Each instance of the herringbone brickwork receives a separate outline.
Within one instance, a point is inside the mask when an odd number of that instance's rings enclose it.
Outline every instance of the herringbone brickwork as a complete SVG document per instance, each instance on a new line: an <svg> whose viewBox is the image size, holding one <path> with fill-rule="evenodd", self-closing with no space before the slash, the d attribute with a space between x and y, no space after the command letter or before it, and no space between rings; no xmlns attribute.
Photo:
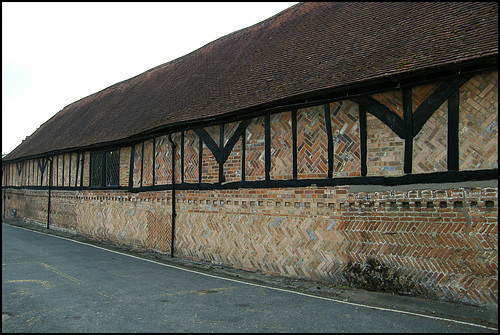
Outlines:
<svg viewBox="0 0 500 335"><path fill-rule="evenodd" d="M131 195L123 191L103 192L97 191L93 192L53 191L51 197L52 202L50 227L82 234L96 238L100 238L144 248L167 252L170 248L171 233L170 208L171 198L169 192L164 193ZM46 212L47 206L47 191L38 191L20 190L9 193L9 200L7 204L10 214L15 207L17 218L30 222L45 225L47 218Z"/></svg>
<svg viewBox="0 0 500 335"><path fill-rule="evenodd" d="M70 186L70 159L70 154L64 154L63 157L64 174L63 177L63 185L66 186ZM35 168L37 172L36 175L39 182L41 176L40 175L39 164L37 160L35 160Z"/></svg>
<svg viewBox="0 0 500 335"><path fill-rule="evenodd" d="M146 212L147 234L145 244L146 248L162 252L168 251L171 246L171 213L165 210L166 202L160 204L150 205Z"/></svg>
<svg viewBox="0 0 500 335"><path fill-rule="evenodd" d="M69 183L68 185L73 187L76 185L77 169L76 167L78 162L77 159L77 155L76 153L72 153L71 155L70 153L70 166ZM45 178L48 174L46 173L47 171L46 169L43 177L45 180ZM47 185L47 182L44 182L44 185Z"/></svg>
<svg viewBox="0 0 500 335"><path fill-rule="evenodd" d="M292 122L291 113L288 112L272 115L270 118L271 130L271 151L272 163L270 173L270 177L275 180L286 179L293 179L293 150Z"/></svg>
<svg viewBox="0 0 500 335"><path fill-rule="evenodd" d="M436 294L463 301L482 301L489 304L497 304L496 284L497 222L495 210L488 203L497 201L497 188L467 188L450 190L393 191L349 194L347 187L330 189L278 190L262 192L252 190L226 193L221 191L197 192L185 191L178 197L187 199L179 212L179 221L188 223L179 227L177 252L191 258L203 259L253 270L260 269L276 274L326 280L342 280L342 269L350 262L363 264L373 257L405 278L409 278L422 287L433 287Z"/></svg>
<svg viewBox="0 0 500 335"><path fill-rule="evenodd" d="M175 255L269 273L353 285L361 284L364 279L352 275L352 268L366 268L374 262L388 271L386 279L398 284L398 293L421 293L427 296L477 304L498 305L498 185L492 181L457 183L396 186L392 188L372 185L284 188L243 188L212 190L186 190L186 185L179 185L176 192L176 208ZM172 156L175 156L175 182L180 184L183 167L185 183L197 184L199 180L199 137L192 129L184 133L184 168L181 164L181 132L170 134L177 147L173 154L168 135L155 138L154 159L151 139L144 142L144 161L141 143L120 149L120 186L128 186L131 153L133 153L133 182L134 192L119 190L53 190L51 197L51 227L147 249L168 253L171 247L172 191L142 192L152 181L154 160L155 186L172 184ZM332 178L359 176L361 163L359 109L356 103L346 100L330 103L330 120L325 120L324 105L297 110L298 178L328 178L328 122L332 128L333 158ZM460 88L460 170L490 169L498 167L498 96L497 71L490 71L475 76ZM403 176L404 141L385 124L368 112L367 119L367 163L369 176ZM265 117L252 119L244 134L245 148L239 138L223 167L225 181L239 181L245 165L245 181L265 180ZM445 172L448 128L447 101L427 121L414 140L413 173ZM292 113L287 111L270 116L271 160L270 176L272 180L293 178L293 154ZM47 190L12 189L4 188L3 206L4 216L44 225L47 219ZM42 175L37 158L3 165L2 182L7 186L48 185L48 165ZM81 177L77 165L77 155L67 153L52 157L55 164L54 186L73 186ZM219 166L211 150L203 144L202 182L218 183ZM401 92L393 91L372 96L400 118L402 109ZM412 88L414 110L438 88L439 82ZM224 124L224 145L232 137L240 122ZM88 187L90 154L84 153L83 185ZM220 126L204 128L219 147Z"/></svg>
<svg viewBox="0 0 500 335"><path fill-rule="evenodd" d="M341 101L330 104L330 109L333 144L334 148L333 177L352 177L361 175L361 159L360 146L359 123L359 110L357 104L349 101Z"/></svg>
<svg viewBox="0 0 500 335"><path fill-rule="evenodd" d="M141 187L141 183L142 179L141 180L142 170L142 144L136 144L134 148L133 175L133 187Z"/></svg>
<svg viewBox="0 0 500 335"><path fill-rule="evenodd" d="M153 159L154 161L153 152L153 143L154 139L150 139L152 140L145 141L144 144L144 153L142 170L142 186L152 186L153 184ZM156 152L156 148L155 146L155 150Z"/></svg>
<svg viewBox="0 0 500 335"><path fill-rule="evenodd" d="M129 167L130 163L131 147L125 147L120 149L120 157L119 178L119 185L123 187L128 187L129 181L130 170ZM85 176L84 179L85 181Z"/></svg>
<svg viewBox="0 0 500 335"><path fill-rule="evenodd" d="M28 160L28 185L35 185L34 170L34 160ZM8 177L10 168L9 170L5 172L5 177ZM4 185L8 185L5 181L4 184Z"/></svg>
<svg viewBox="0 0 500 335"><path fill-rule="evenodd" d="M408 192L394 192L390 200L384 197L375 197L371 194L368 202L363 199L364 206L359 209L344 212L340 229L347 242L343 245L341 253L345 262L350 261L364 263L370 255L377 255L378 260L394 269L398 269L401 275L415 279L424 287L436 287L439 293L463 301L484 301L491 304L497 304L497 261L498 241L496 212L485 207L481 209L475 204L480 198L485 206L488 199L494 199L497 189L465 189L459 190L425 190L412 192L413 200L408 196ZM362 199L366 195L358 194ZM349 201L360 201L354 198Z"/></svg>
<svg viewBox="0 0 500 335"><path fill-rule="evenodd" d="M245 180L249 181L258 180L265 180L265 124L264 117L263 117L253 119L246 129L246 149L245 153L246 157Z"/></svg>
<svg viewBox="0 0 500 335"><path fill-rule="evenodd" d="M423 173L443 171L447 171L448 125L448 105L446 100L435 113L429 118L420 131L414 138L413 143L413 173Z"/></svg>
<svg viewBox="0 0 500 335"><path fill-rule="evenodd" d="M75 165L75 185L79 187L81 184L81 180L82 180L81 176L82 168L82 153L80 153L77 155L77 159ZM50 162L48 162L47 167L47 174L48 178L47 179L47 183L51 182L50 181L50 176L49 178L50 172Z"/></svg>
<svg viewBox="0 0 500 335"><path fill-rule="evenodd" d="M175 183L179 184L182 180L181 175L182 177L181 168L182 170L181 163L181 136L182 136L180 132L179 132L171 134L171 138L175 145Z"/></svg>
<svg viewBox="0 0 500 335"><path fill-rule="evenodd" d="M197 134L194 131L190 130L185 133L184 144L184 181L188 183L197 183L199 180L199 139Z"/></svg>
<svg viewBox="0 0 500 335"><path fill-rule="evenodd" d="M84 157L84 165L83 182L83 186L85 187L89 186L89 182L90 178L89 173L90 175L90 154L89 152L85 152ZM127 168L130 164L130 160L128 160L129 163L127 163ZM127 180L127 184L128 186L128 182Z"/></svg>
<svg viewBox="0 0 500 335"><path fill-rule="evenodd" d="M323 106L317 106L298 110L297 115L297 143L298 147L297 160L297 172L298 178L326 178L328 170L328 141L326 131L325 119Z"/></svg>
<svg viewBox="0 0 500 335"><path fill-rule="evenodd" d="M56 155L54 161L54 186L62 186L62 156L60 155ZM26 175L27 182L26 186L27 185L32 185L32 182L30 177L31 173L31 160L30 160L26 162L27 168L26 166L27 177Z"/></svg>
<svg viewBox="0 0 500 335"><path fill-rule="evenodd" d="M460 132L459 136L460 158L460 168L465 170L498 168L498 71L485 72L487 73L478 74L466 83L460 90Z"/></svg>
<svg viewBox="0 0 500 335"><path fill-rule="evenodd" d="M172 179L171 172L171 147L167 136L156 137L155 152L155 185L163 185L171 183Z"/></svg>
<svg viewBox="0 0 500 335"><path fill-rule="evenodd" d="M30 162L29 160L24 162L23 175L23 186L27 186L31 185L29 183ZM54 170L54 179L56 179L56 172L57 172L55 167ZM53 184L56 185L55 183ZM58 181L54 181L56 182Z"/></svg>

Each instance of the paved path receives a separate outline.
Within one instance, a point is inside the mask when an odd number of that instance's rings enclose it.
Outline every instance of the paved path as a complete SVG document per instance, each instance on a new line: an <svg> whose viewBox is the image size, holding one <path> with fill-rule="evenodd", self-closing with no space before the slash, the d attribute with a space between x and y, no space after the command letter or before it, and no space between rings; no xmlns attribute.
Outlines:
<svg viewBox="0 0 500 335"><path fill-rule="evenodd" d="M353 304L276 289L201 273L108 250L63 238L8 225L2 223L2 332L479 332L496 332L494 328L470 324Z"/></svg>

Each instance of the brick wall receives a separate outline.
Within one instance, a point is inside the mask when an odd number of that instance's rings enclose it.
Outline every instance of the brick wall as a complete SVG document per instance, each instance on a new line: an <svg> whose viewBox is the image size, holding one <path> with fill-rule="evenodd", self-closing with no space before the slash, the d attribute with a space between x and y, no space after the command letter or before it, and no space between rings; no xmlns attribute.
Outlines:
<svg viewBox="0 0 500 335"><path fill-rule="evenodd" d="M258 189L203 191L177 191L175 246L175 255L254 271L347 284L371 289L363 277L352 277L349 271L355 263L365 266L374 260L389 270L383 279L400 285L392 288L400 293L411 293L471 303L497 305L498 237L498 188L475 185L465 187L429 188L413 190L388 190L369 192L359 192L349 187L308 187L300 189ZM63 229L91 237L168 253L171 246L171 195L170 191L133 194L123 191L98 191L64 192L52 192L51 229ZM17 209L17 218L46 225L47 191L7 190L6 217L13 217L13 208Z"/></svg>
<svg viewBox="0 0 500 335"><path fill-rule="evenodd" d="M226 182L240 181L242 173L241 171L242 161L242 142L241 137L234 146L232 151L227 160L224 164L223 169L224 177ZM224 126L224 146L226 146L230 137L233 135L238 126L239 126L240 122L230 123Z"/></svg>
<svg viewBox="0 0 500 335"><path fill-rule="evenodd" d="M252 120L247 128L246 133L245 145L246 149L245 170L245 180L250 181L261 180L265 180L265 133L264 135L265 130L264 117L260 117Z"/></svg>
<svg viewBox="0 0 500 335"><path fill-rule="evenodd" d="M50 227L147 249L169 252L171 247L171 186L173 177L177 185L176 208L175 255L214 262L245 269L282 275L328 281L379 290L413 294L478 304L498 305L498 181L421 184L387 187L373 185L285 187L234 187L230 189L216 189L220 182L260 182L266 180L266 117L257 117L250 120L244 132L233 139L235 144L223 166L224 180L219 182L219 166L216 157L221 151L221 130L225 147L243 121L204 127L220 151L214 153L193 129L170 134L176 145L174 154L167 134L120 149L120 184L125 190L88 190L90 152L53 155L54 168ZM310 179L325 180L328 176L328 153L330 142L333 161L331 168L332 178L361 177L361 158L359 105L353 101L343 100L329 103L329 120L324 105L280 112L269 116L270 181L293 181L294 137L291 133L296 119L297 180ZM489 71L475 76L460 88L459 141L459 170L477 171L498 168L498 88L496 71ZM405 140L399 137L386 122L368 113L366 133L367 177L404 177ZM444 100L413 139L413 173L447 172L448 103ZM44 225L47 219L48 190L4 188L5 201L3 208L6 217L24 220ZM2 178L4 186L32 186L48 184L48 173L39 167L44 161L32 159L23 163L4 164ZM402 93L398 90L371 95L397 117L402 118ZM440 87L440 82L412 87L413 112ZM74 188L75 181L80 186L81 168L77 168L78 157L83 157L83 189ZM172 176L172 155L175 155L175 176ZM134 193L127 192L131 176ZM152 185L164 190L153 192ZM200 142L202 150L200 170Z"/></svg>
<svg viewBox="0 0 500 335"><path fill-rule="evenodd" d="M323 105L304 109L299 109L297 113L297 138L298 148L297 159L298 169L297 173L299 178L327 178L328 163L327 152L327 137Z"/></svg>
<svg viewBox="0 0 500 335"><path fill-rule="evenodd" d="M168 136L161 136L156 139L155 150L155 182L158 184L163 185L171 182L172 178L171 165L171 148L170 144L168 140ZM134 164L134 171L139 169L138 165Z"/></svg>
<svg viewBox="0 0 500 335"><path fill-rule="evenodd" d="M348 187L330 188L278 189L269 190L209 191L204 192L184 191L179 196L176 252L188 257L207 260L250 270L259 270L275 274L321 280L349 282L350 277L343 274L351 263L366 264L372 258L391 269L391 274L401 280L405 277L406 286L401 284L400 290L415 291L415 285L429 296L442 296L455 300L497 304L497 210L498 188L469 187L444 189L426 189L410 191L350 192ZM351 284L362 285L361 279L357 282L350 280Z"/></svg>
<svg viewBox="0 0 500 335"><path fill-rule="evenodd" d="M460 88L460 104L461 108L459 133L460 145L460 169L485 169L493 167L498 167L498 71L494 71L478 74Z"/></svg>
<svg viewBox="0 0 500 335"><path fill-rule="evenodd" d="M276 114L271 116L270 122L271 126L271 155L273 158L273 163L271 167L270 175L272 179L280 180L281 179L293 179L293 144L292 137L288 134L292 134L292 126L291 113L288 112Z"/></svg>
<svg viewBox="0 0 500 335"><path fill-rule="evenodd" d="M126 187L128 187L129 183L130 167L130 163L131 147L125 147L120 149L120 159L119 180L119 186Z"/></svg>
<svg viewBox="0 0 500 335"><path fill-rule="evenodd" d="M184 181L190 183L197 183L199 179L199 139L195 132L191 130L185 132L184 145Z"/></svg>
<svg viewBox="0 0 500 335"><path fill-rule="evenodd" d="M68 231L94 238L108 240L141 248L166 252L170 250L171 228L171 192L163 192L132 194L125 191L51 191L51 209L49 223L49 228ZM47 225L48 191L18 190L4 190L7 199L1 199L6 218L21 220L43 226Z"/></svg>

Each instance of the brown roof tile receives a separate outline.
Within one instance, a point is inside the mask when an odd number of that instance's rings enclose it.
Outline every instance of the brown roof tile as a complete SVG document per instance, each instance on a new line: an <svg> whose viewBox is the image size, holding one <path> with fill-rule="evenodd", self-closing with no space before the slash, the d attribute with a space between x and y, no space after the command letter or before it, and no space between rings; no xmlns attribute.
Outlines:
<svg viewBox="0 0 500 335"><path fill-rule="evenodd" d="M220 38L180 58L154 68L132 78L116 84L67 106L44 124L3 160L8 160L66 149L84 147L120 140L160 127L174 125L279 103L316 92L341 88L378 79L418 72L452 64L458 64L486 57L496 58L498 51L498 4L482 2L411 2L397 3L337 2L321 3L309 2L296 5L262 22Z"/></svg>

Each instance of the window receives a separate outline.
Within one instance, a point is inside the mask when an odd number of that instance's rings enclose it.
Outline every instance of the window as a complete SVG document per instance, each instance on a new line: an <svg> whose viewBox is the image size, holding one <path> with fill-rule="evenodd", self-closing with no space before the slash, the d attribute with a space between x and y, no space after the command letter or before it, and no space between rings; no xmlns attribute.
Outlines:
<svg viewBox="0 0 500 335"><path fill-rule="evenodd" d="M90 187L110 187L119 185L119 149L114 151L109 151L103 152L91 153L90 166Z"/></svg>

